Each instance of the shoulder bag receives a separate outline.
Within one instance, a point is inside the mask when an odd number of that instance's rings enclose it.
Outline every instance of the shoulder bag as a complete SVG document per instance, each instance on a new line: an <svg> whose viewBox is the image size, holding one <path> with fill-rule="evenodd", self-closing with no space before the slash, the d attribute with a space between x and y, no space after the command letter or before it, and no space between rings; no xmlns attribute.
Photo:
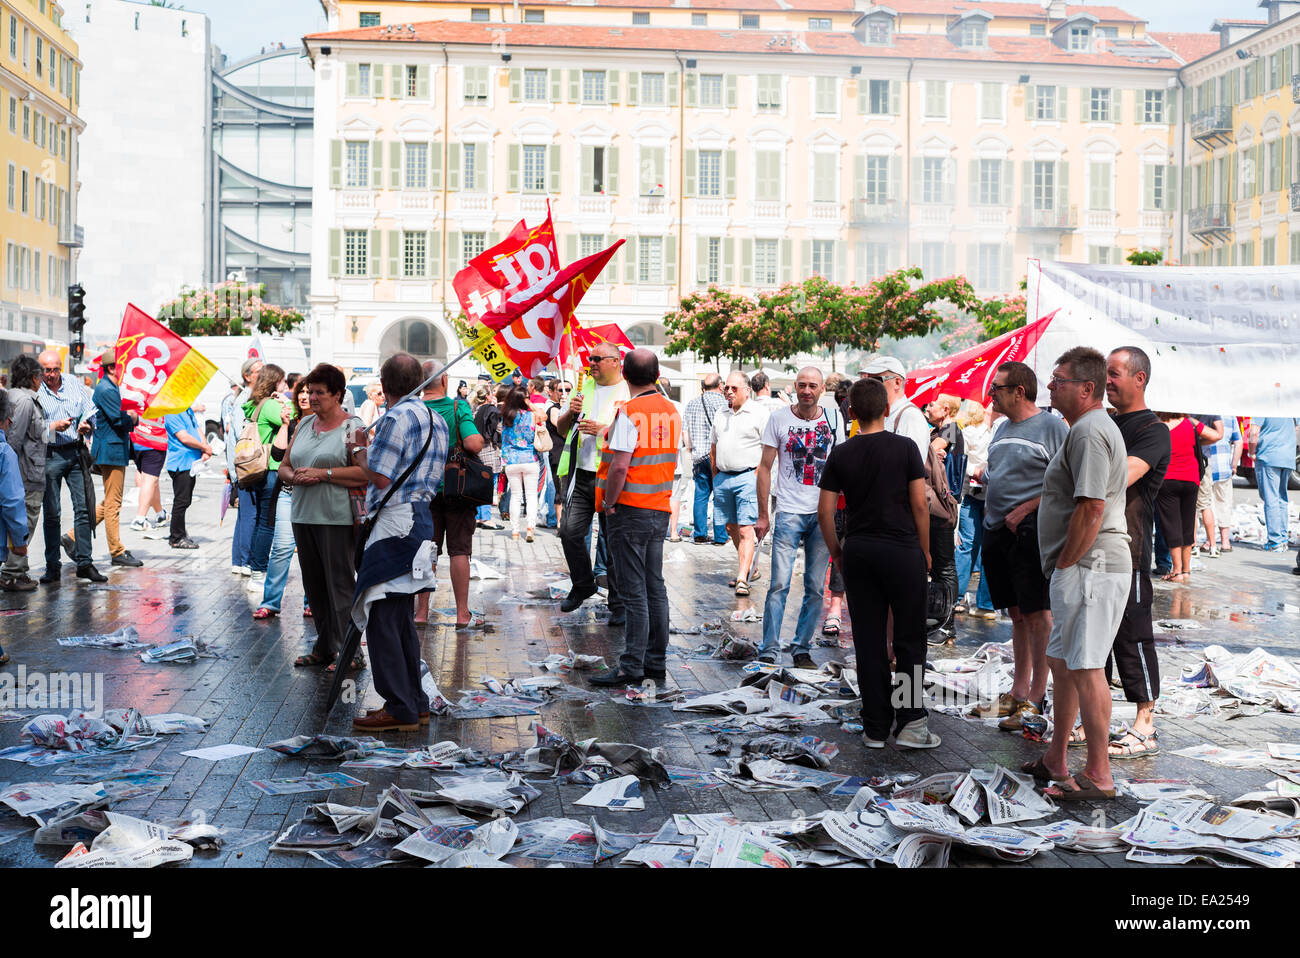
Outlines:
<svg viewBox="0 0 1300 958"><path fill-rule="evenodd" d="M429 430L420 452L396 481L390 485L374 510L364 519L356 533L356 541L354 549L354 568L360 569L366 544L379 514L395 492L408 478L427 452L431 441L433 429L432 412L427 410L429 417Z"/></svg>
<svg viewBox="0 0 1300 958"><path fill-rule="evenodd" d="M927 444L924 460L927 506L931 517L955 526L959 516L959 505L948 488L946 469L933 445ZM893 431L897 436L902 416L901 412L895 423Z"/></svg>
<svg viewBox="0 0 1300 958"><path fill-rule="evenodd" d="M492 504L494 490L493 469L473 454L466 451L461 444L454 406L452 419L456 434L456 440L448 455L444 472L442 494L447 505L454 507L475 507Z"/></svg>

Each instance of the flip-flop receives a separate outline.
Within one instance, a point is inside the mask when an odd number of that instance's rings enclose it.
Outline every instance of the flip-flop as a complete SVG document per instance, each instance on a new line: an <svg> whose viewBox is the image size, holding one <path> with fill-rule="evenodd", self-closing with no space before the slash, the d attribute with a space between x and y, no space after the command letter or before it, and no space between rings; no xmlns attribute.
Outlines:
<svg viewBox="0 0 1300 958"><path fill-rule="evenodd" d="M351 660L347 671L359 671L365 667L366 663L364 658L359 654ZM337 667L336 663L332 662L324 668L327 673L333 674L337 671Z"/></svg>
<svg viewBox="0 0 1300 958"><path fill-rule="evenodd" d="M326 657L313 654L305 654L295 659L294 664L295 667L312 667L322 665L332 665L332 661Z"/></svg>
<svg viewBox="0 0 1300 958"><path fill-rule="evenodd" d="M738 583L738 579L732 578L727 583L728 587L734 589Z"/></svg>
<svg viewBox="0 0 1300 958"><path fill-rule="evenodd" d="M472 616L470 621L462 624L458 622L454 625L456 630L467 630L480 629L486 625L486 618L479 616Z"/></svg>
<svg viewBox="0 0 1300 958"><path fill-rule="evenodd" d="M1119 748L1124 750L1118 753L1113 751L1109 752L1109 758L1113 760L1127 760L1145 758L1159 754L1159 746L1155 742L1156 732L1154 731L1148 735L1141 734L1132 729L1128 729L1125 734L1109 743L1110 748ZM1143 747L1135 750L1131 744L1122 744L1124 739L1131 736ZM1151 741L1150 747L1146 744Z"/></svg>
<svg viewBox="0 0 1300 958"><path fill-rule="evenodd" d="M1046 767L1042 756L1032 762L1024 762L1020 767L1021 771L1032 775L1035 780L1052 782L1063 781L1071 776L1067 775L1063 778L1059 778L1051 773Z"/></svg>
<svg viewBox="0 0 1300 958"><path fill-rule="evenodd" d="M1043 794L1058 801L1066 802L1112 800L1116 797L1116 788L1104 789L1097 786L1083 771L1075 772L1072 780L1067 779L1048 787L1057 791L1052 792L1045 789ZM1065 781L1072 781L1075 787L1071 788L1063 787Z"/></svg>
<svg viewBox="0 0 1300 958"><path fill-rule="evenodd" d="M272 610L264 607L260 607L254 612L252 617L257 620L263 620L275 617L279 614L277 610Z"/></svg>
<svg viewBox="0 0 1300 958"><path fill-rule="evenodd" d="M840 632L841 616L830 615L826 617L822 630L822 634L829 636L838 636Z"/></svg>

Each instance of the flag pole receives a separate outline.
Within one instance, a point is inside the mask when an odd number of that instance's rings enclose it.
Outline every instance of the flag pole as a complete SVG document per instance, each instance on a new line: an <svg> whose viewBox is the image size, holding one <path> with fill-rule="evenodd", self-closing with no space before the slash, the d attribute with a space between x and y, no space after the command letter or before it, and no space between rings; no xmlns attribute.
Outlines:
<svg viewBox="0 0 1300 958"><path fill-rule="evenodd" d="M449 360L409 393L402 397L399 403L411 398L416 398L432 383L444 375L451 366L468 356L475 350L477 344L473 344ZM364 431L368 432L372 430L392 412L391 408L369 425Z"/></svg>

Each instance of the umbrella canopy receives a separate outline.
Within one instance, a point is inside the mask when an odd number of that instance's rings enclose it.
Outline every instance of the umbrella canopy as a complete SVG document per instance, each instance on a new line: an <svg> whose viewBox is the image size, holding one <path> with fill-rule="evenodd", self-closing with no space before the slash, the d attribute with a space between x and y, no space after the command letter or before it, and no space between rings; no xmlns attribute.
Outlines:
<svg viewBox="0 0 1300 958"><path fill-rule="evenodd" d="M1055 310L1035 322L912 370L906 378L905 393L913 403L923 406L933 401L942 393L962 399L973 399L983 404L987 404L989 387L998 366L1007 361L1025 361L1055 315Z"/></svg>

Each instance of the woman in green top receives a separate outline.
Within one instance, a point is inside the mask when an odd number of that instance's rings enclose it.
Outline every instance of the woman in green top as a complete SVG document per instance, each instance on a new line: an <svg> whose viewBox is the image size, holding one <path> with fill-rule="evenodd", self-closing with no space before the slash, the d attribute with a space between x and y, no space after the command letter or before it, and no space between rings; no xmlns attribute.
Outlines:
<svg viewBox="0 0 1300 958"><path fill-rule="evenodd" d="M264 481L250 490L256 512L256 520L251 544L249 565L252 572L249 584L249 592L262 592L264 585L274 533L272 506L275 497L278 463L272 460ZM246 419L257 424L259 441L264 445L271 445L282 423L282 404L276 396L287 388L284 370L273 364L265 364L252 385L250 399L243 408Z"/></svg>

